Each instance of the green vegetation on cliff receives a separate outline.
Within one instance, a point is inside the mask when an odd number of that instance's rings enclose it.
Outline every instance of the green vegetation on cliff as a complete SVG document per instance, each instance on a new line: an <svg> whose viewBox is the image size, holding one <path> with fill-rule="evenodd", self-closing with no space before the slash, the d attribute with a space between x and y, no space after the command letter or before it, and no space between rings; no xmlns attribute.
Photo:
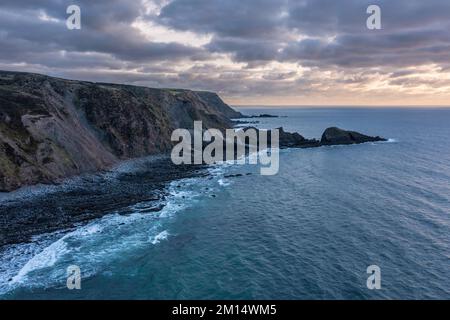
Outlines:
<svg viewBox="0 0 450 320"><path fill-rule="evenodd" d="M0 71L0 191L10 191L25 185L54 182L59 179L87 172L104 169L121 160L168 152L172 146L170 139L172 131L177 128L192 128L194 120L202 120L205 128L228 128L232 126L231 118L242 116L223 102L216 93L173 89L157 89L133 86L67 80L36 74Z"/></svg>

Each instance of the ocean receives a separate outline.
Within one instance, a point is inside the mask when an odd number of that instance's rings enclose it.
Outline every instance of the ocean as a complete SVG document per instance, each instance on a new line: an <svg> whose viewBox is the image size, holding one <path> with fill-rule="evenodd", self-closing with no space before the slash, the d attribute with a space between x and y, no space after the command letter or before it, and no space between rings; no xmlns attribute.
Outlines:
<svg viewBox="0 0 450 320"><path fill-rule="evenodd" d="M240 109L245 114L267 113L281 116L277 118L258 118L260 128L284 127L285 131L296 131L308 138L319 138L327 127L334 126L367 134L384 136L389 141L357 145L281 150L279 174L272 176L260 176L258 166L225 164L209 167L209 175L172 182L166 186L169 194L160 213L143 213L146 203L136 203L129 207L133 213L126 216L113 212L76 229L37 236L30 243L11 245L0 251L0 299L450 299L450 109L416 108L261 108ZM66 269L72 265L80 266L81 274L81 290L68 290ZM366 284L368 276L367 267L378 265L381 272L381 290L369 290Z"/></svg>

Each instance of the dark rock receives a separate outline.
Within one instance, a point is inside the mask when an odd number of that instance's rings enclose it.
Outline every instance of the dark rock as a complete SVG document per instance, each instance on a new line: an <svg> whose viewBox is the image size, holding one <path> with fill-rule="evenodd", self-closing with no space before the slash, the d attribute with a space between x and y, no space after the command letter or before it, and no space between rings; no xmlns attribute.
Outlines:
<svg viewBox="0 0 450 320"><path fill-rule="evenodd" d="M368 142L385 141L387 140L378 136L374 137L365 135L354 131L347 131L334 127L326 129L320 141L316 139L307 139L298 133L296 132L287 132L281 127L277 129L279 133L279 148L313 148L328 145L358 144ZM268 130L267 146L270 147L272 130ZM251 129L259 131L259 129L252 127L243 128L244 131ZM260 141L258 141L259 146Z"/></svg>
<svg viewBox="0 0 450 320"><path fill-rule="evenodd" d="M285 130L281 127L282 128L278 128L279 132L279 144L280 148L304 148L315 147L319 146L319 141L318 141L314 139L305 139L303 136L296 132L292 133L284 131Z"/></svg>
<svg viewBox="0 0 450 320"><path fill-rule="evenodd" d="M276 118L280 117L276 115L265 114L262 114L258 115L244 116L247 118Z"/></svg>
<svg viewBox="0 0 450 320"><path fill-rule="evenodd" d="M260 122L258 121L247 121L237 120L233 120L233 124L234 126L241 125L253 124L257 124Z"/></svg>
<svg viewBox="0 0 450 320"><path fill-rule="evenodd" d="M242 174L232 174L230 175L226 175L223 177L228 178L241 177L244 175Z"/></svg>
<svg viewBox="0 0 450 320"><path fill-rule="evenodd" d="M354 131L348 131L335 127L330 128L326 129L322 136L321 141L321 145L342 145L357 144L369 142L385 141L387 140L378 136L374 137L365 135Z"/></svg>
<svg viewBox="0 0 450 320"><path fill-rule="evenodd" d="M167 196L167 182L198 176L193 166L185 165L178 166L173 164L168 157L151 157L143 163L136 160L139 165L139 174L135 174L124 180L120 176L126 173L117 173L119 177L111 179L107 173L103 179L105 183L99 184L97 179L77 179L67 181L66 183L50 192L42 192L35 196L16 199L0 199L0 247L4 245L30 241L34 235L60 230L63 230L88 223L94 219L116 212L120 215L126 216L137 212L133 207L136 203L147 202L147 207L137 211L150 213L162 210L164 205L160 202Z"/></svg>
<svg viewBox="0 0 450 320"><path fill-rule="evenodd" d="M278 128L279 132L279 148L312 148L327 145L342 145L357 144L369 142L385 141L387 140L378 136L374 137L365 135L354 131L348 131L333 127L325 130L320 141L313 139L307 139L295 131L294 133L287 132L282 128Z"/></svg>

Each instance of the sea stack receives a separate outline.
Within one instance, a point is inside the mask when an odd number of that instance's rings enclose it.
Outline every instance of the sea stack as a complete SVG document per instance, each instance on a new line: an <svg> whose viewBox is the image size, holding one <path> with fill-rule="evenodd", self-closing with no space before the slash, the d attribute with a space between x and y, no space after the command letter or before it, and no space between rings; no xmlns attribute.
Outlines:
<svg viewBox="0 0 450 320"><path fill-rule="evenodd" d="M387 141L387 140L378 136L374 137L365 135L354 131L348 131L335 127L330 127L325 130L322 136L321 141L321 145L342 145L357 144L369 142Z"/></svg>

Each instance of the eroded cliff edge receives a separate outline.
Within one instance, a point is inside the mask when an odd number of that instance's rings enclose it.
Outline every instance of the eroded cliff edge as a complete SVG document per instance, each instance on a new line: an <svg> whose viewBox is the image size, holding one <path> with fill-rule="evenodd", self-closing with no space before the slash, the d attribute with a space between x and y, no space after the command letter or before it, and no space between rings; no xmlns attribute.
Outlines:
<svg viewBox="0 0 450 320"><path fill-rule="evenodd" d="M158 154L168 153L172 148L171 135L174 130L180 128L192 129L195 121L202 121L203 129L213 128L223 130L234 127L232 119L246 117L224 103L217 94L209 92L174 89L157 89L127 85L98 83L61 79L38 74L0 71L0 192L15 190L23 186L41 183L52 183L67 177L105 169L123 160ZM333 127L325 130L321 140L307 139L297 133L289 133L280 128L280 148L309 148L329 145L354 144L376 141L386 141L380 137L373 137Z"/></svg>
<svg viewBox="0 0 450 320"><path fill-rule="evenodd" d="M160 89L123 85L66 80L37 74L0 71L0 191L11 191L25 185L53 182L63 178L104 169L122 160L170 151L172 145L170 139L172 131L176 128L192 128L194 120L202 120L204 128L215 128L224 129L234 126L229 118L237 118L243 116L225 104L217 94L209 92L198 92L187 90Z"/></svg>

